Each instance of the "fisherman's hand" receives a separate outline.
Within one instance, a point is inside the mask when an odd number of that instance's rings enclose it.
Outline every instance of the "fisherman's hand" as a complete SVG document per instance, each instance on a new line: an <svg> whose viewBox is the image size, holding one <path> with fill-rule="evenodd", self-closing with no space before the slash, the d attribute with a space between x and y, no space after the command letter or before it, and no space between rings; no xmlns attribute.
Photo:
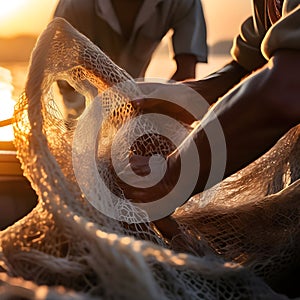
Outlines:
<svg viewBox="0 0 300 300"><path fill-rule="evenodd" d="M126 198L135 203L148 203L159 200L171 192L175 185L176 185L180 170L180 166L174 157L170 156L165 159L167 167L163 178L158 183L148 188L139 188L131 184L127 184L123 181L119 181L118 183L122 190ZM160 234L167 240L171 240L174 236L179 234L180 232L178 225L174 219L170 215L177 209L176 204L172 203L172 199L183 197L179 194L174 196L163 206L167 206L170 208L169 213L163 215L162 217L152 220ZM158 165L154 166L151 171L149 164L149 157L136 155L132 155L129 164L125 169L123 175L128 171L128 177L132 177L131 172L132 172L139 177L135 182L139 184L144 182L144 178L151 172L162 172ZM157 207L153 208L160 213L166 207L161 207L161 203L157 201Z"/></svg>
<svg viewBox="0 0 300 300"><path fill-rule="evenodd" d="M176 184L180 171L180 161L177 161L174 157L170 156L166 157L163 163L164 158L145 156L132 154L129 159L129 163L122 171L118 173L118 184L121 188L126 198L136 203L146 203L161 199L171 191ZM161 178L161 180L157 180L157 178Z"/></svg>

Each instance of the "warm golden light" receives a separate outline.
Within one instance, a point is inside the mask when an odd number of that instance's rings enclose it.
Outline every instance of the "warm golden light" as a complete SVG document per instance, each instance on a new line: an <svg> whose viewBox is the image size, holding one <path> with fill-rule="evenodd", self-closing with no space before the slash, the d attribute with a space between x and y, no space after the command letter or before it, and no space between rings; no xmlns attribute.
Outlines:
<svg viewBox="0 0 300 300"><path fill-rule="evenodd" d="M12 97L13 86L11 85L12 79L10 71L4 68L0 67L0 121L6 120L7 119L12 118L14 109L15 102ZM7 125L9 126L0 127L0 141L12 141L14 137L13 133L13 129L11 125Z"/></svg>
<svg viewBox="0 0 300 300"><path fill-rule="evenodd" d="M24 5L26 1L27 0L8 0L10 1L4 0L0 0L0 8L1 6L0 13L0 18L2 21L7 18L10 18L14 13L20 9L20 6Z"/></svg>
<svg viewBox="0 0 300 300"><path fill-rule="evenodd" d="M0 37L14 37L20 35L39 35L42 31L47 25L52 18L54 9L58 1L59 0L0 0Z"/></svg>

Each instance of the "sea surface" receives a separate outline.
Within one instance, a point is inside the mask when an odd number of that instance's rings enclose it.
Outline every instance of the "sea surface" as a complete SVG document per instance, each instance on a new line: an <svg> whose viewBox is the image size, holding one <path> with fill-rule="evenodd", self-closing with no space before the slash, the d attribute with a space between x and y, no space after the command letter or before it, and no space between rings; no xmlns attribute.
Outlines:
<svg viewBox="0 0 300 300"><path fill-rule="evenodd" d="M12 92L12 99L17 100L19 96L22 92L24 89L27 76L28 64L28 62L0 62L0 68L4 68L10 71L11 78ZM4 80L6 79L1 76L2 73L0 69L0 81L4 79ZM1 104L2 102L0 98Z"/></svg>

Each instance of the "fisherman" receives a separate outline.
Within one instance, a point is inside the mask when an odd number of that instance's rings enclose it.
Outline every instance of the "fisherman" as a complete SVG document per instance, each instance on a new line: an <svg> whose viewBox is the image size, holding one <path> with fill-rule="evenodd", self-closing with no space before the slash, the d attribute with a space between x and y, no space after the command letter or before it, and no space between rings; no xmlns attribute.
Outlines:
<svg viewBox="0 0 300 300"><path fill-rule="evenodd" d="M162 39L170 29L174 30L172 39L175 56L174 57L177 68L171 79L180 80L195 78L195 67L197 62L207 62L206 24L202 7L200 0L106 0L60 0L53 16L65 18L72 26L85 35L119 66L124 69L134 78L144 77L147 68L150 62L152 54Z"/></svg>
<svg viewBox="0 0 300 300"><path fill-rule="evenodd" d="M172 39L175 56L176 70L172 76L172 80L182 80L195 78L195 70L197 62L207 62L206 24L200 0L154 0L92 0L88 1L82 0L60 0L55 10L54 17L61 17L65 19L79 31L85 35L119 66L124 69L134 78L143 78L154 51L162 39L170 29L174 30ZM79 94L65 81L59 80L57 83L63 99L62 111L66 120L76 119L83 111L85 107L85 98Z"/></svg>
<svg viewBox="0 0 300 300"><path fill-rule="evenodd" d="M191 140L197 145L200 158L200 165L197 183L187 199L183 199L182 203L192 196L203 191L206 186L211 167L211 151L209 142L205 133L207 129L215 124L220 123L222 127L227 147L227 160L223 179L248 165L267 151L290 129L298 124L300 120L300 83L300 0L253 0L253 16L249 18L242 24L240 33L234 42L231 52L233 61L219 71L204 79L186 83L205 97L209 103L217 102L205 117L205 121L201 123L183 145L181 154L191 158ZM151 188L151 194L148 189L137 189L128 185L124 186L124 192L127 198L136 201L151 202L160 198L170 191L177 181L180 170L180 152L176 150L167 157L167 167L166 175L156 186ZM170 216L154 222L166 238L171 238L178 233L177 223ZM146 112L152 112L167 111L169 107L165 101L148 101L144 99L137 104ZM131 167L139 174L146 174L149 169L149 158L141 156L132 156L131 161ZM241 81L247 74L248 78ZM235 86L240 81L242 82Z"/></svg>

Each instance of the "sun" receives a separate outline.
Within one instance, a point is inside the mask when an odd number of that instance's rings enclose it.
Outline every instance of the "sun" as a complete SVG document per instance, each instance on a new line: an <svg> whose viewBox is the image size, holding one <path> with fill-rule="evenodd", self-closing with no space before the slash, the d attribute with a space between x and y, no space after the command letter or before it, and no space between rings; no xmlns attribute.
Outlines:
<svg viewBox="0 0 300 300"><path fill-rule="evenodd" d="M26 0L0 0L0 20L2 21L11 17L15 14L14 13L18 12L26 2Z"/></svg>

